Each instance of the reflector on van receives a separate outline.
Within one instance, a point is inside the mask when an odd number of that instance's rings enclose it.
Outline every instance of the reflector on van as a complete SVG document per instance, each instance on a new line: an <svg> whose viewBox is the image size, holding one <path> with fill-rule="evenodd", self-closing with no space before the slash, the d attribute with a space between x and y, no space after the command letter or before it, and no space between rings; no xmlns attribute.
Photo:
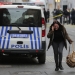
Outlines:
<svg viewBox="0 0 75 75"><path fill-rule="evenodd" d="M23 6L18 6L18 8L23 8Z"/></svg>

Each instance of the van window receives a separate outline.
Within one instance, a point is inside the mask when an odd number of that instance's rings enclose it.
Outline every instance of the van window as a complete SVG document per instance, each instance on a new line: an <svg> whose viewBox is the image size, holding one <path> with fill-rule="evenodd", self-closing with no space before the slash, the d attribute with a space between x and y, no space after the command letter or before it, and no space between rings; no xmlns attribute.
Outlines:
<svg viewBox="0 0 75 75"><path fill-rule="evenodd" d="M1 26L5 25L3 26L9 25L14 26L18 25L16 26L20 25L18 26L25 26L23 27L27 26L26 27L32 26L39 27L41 26L41 11L37 9L32 9L18 8L0 8L0 24Z"/></svg>

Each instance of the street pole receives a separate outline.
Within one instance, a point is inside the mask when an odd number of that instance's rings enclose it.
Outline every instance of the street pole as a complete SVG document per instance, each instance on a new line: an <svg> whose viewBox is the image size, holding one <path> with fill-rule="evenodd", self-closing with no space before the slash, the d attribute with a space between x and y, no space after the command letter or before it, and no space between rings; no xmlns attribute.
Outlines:
<svg viewBox="0 0 75 75"><path fill-rule="evenodd" d="M56 1L55 3L55 10L56 8Z"/></svg>
<svg viewBox="0 0 75 75"><path fill-rule="evenodd" d="M55 10L56 8L56 0L54 0L55 9L54 7Z"/></svg>

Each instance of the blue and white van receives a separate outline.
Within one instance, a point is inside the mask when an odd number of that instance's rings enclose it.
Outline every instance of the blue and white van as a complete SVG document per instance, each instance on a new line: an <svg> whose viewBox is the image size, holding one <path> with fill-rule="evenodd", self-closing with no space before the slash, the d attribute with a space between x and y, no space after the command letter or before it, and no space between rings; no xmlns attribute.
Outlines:
<svg viewBox="0 0 75 75"><path fill-rule="evenodd" d="M38 57L38 59L39 63L43 63L41 64L45 63L46 59L46 26L43 12L42 8L37 6L21 5L1 5L0 8L0 55L6 54L10 55L13 54L17 54L15 55L19 54L30 55L33 57Z"/></svg>

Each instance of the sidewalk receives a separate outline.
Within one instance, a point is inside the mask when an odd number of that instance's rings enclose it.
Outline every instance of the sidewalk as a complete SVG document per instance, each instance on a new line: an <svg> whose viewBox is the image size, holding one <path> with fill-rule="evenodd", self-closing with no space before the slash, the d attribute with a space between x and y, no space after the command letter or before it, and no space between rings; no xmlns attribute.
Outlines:
<svg viewBox="0 0 75 75"><path fill-rule="evenodd" d="M75 75L75 68L71 68L67 66L66 61L66 57L68 53L68 51L64 49L63 54L64 54L63 57L64 55L62 62L64 69L63 71L58 70L60 71L55 71L55 64L53 55L52 48L50 48L48 52L47 50L46 64L47 67L45 68L44 66L45 70L45 73L48 75ZM64 26L67 28L68 32L72 34L73 35L72 31L71 33L71 30L75 30L75 25L68 24L70 25L65 24ZM51 24L47 23L47 32L48 34L48 30L50 25ZM49 41L47 38L47 42ZM69 48L69 43L68 46ZM73 37L74 36L72 36L72 37ZM48 45L49 44L47 44L47 45ZM68 48L68 50L69 50L69 49ZM50 56L49 57L49 55L50 55ZM69 30L70 30L70 31L69 31Z"/></svg>
<svg viewBox="0 0 75 75"><path fill-rule="evenodd" d="M66 63L64 62L63 64L64 70L60 71L62 70L56 71L55 70L55 64L53 63L48 63L49 66L48 67L46 70L47 75L75 75L75 68L72 68L68 67Z"/></svg>
<svg viewBox="0 0 75 75"><path fill-rule="evenodd" d="M75 25L70 24L66 25L68 24L64 24L65 27L71 27L71 28L75 27Z"/></svg>

